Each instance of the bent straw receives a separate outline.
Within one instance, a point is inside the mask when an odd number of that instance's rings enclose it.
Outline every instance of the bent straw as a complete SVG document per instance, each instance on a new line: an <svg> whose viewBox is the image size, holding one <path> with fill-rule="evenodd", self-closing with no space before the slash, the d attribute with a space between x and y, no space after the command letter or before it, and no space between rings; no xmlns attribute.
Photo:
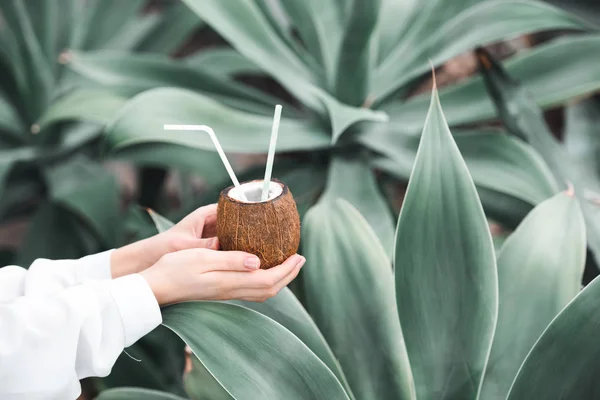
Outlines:
<svg viewBox="0 0 600 400"><path fill-rule="evenodd" d="M264 179L262 192L261 201L267 200L268 196L269 189L274 159L276 145L281 114L282 109L282 105L276 105L272 129L267 162Z"/></svg>
<svg viewBox="0 0 600 400"><path fill-rule="evenodd" d="M213 130L213 129L205 125L181 125L165 124L164 127L165 130L188 131L202 131L208 133L224 165L230 177L236 188L236 190L243 201L248 201L245 195L240 188L239 182Z"/></svg>

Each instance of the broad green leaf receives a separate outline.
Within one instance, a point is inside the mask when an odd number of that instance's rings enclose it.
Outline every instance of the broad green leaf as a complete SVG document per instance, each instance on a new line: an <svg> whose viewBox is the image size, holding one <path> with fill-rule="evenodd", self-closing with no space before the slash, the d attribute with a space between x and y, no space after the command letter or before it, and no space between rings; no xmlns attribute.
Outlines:
<svg viewBox="0 0 600 400"><path fill-rule="evenodd" d="M501 65L481 48L477 53L484 72L485 83L496 106L500 117L510 132L518 136L526 138L541 155L560 183L565 186L570 184L574 186L574 194L580 201L586 224L589 245L596 259L600 260L600 215L597 211L596 207L588 203L586 196L586 190L600 191L600 184L595 173L579 163L571 162L570 157L565 148L553 135L546 124L543 114L527 88L523 86L503 69Z"/></svg>
<svg viewBox="0 0 600 400"><path fill-rule="evenodd" d="M184 62L191 68L197 68L217 74L222 75L260 75L264 74L261 68L235 50L224 47L216 47L218 48L207 49L194 54L184 59Z"/></svg>
<svg viewBox="0 0 600 400"><path fill-rule="evenodd" d="M164 86L177 87L205 92L216 100L220 100L229 105L239 105L242 100L263 105L272 115L272 109L278 100L256 90L242 85L220 75L198 69L193 69L180 62L171 60L167 56L152 54L136 55L110 51L102 51L91 53L72 53L69 67L76 72L98 84L128 95L134 95L146 90ZM254 111L256 106L249 110Z"/></svg>
<svg viewBox="0 0 600 400"><path fill-rule="evenodd" d="M394 227L395 222L389 205L382 193L372 170L365 160L350 160L335 156L330 163L327 186L324 195L332 199L341 198L353 205L363 216L376 234L386 253L390 255L393 249Z"/></svg>
<svg viewBox="0 0 600 400"><path fill-rule="evenodd" d="M230 400L234 398L221 386L204 366L197 358L192 356L191 359L192 369L188 373L184 375L184 383L187 395L193 400Z"/></svg>
<svg viewBox="0 0 600 400"><path fill-rule="evenodd" d="M35 34L31 21L24 3L20 0L12 0L5 6L11 8L14 13L16 31L15 34L21 36L23 50L28 87L29 91L22 94L26 96L28 103L28 114L30 119L36 119L45 107L50 99L54 84L54 79L51 66L49 62L46 58L42 48Z"/></svg>
<svg viewBox="0 0 600 400"><path fill-rule="evenodd" d="M282 325L295 335L335 374L338 379L344 386L349 397L354 398L349 385L339 363L335 357L327 342L306 310L294 295L290 289L284 288L279 294L263 303L236 301L231 301L230 303L244 306L260 313L272 319Z"/></svg>
<svg viewBox="0 0 600 400"><path fill-rule="evenodd" d="M114 177L100 166L81 156L68 163L62 164L45 171L52 201L56 204L65 208L77 216L98 235L104 245L110 248L116 245L120 235L119 226L119 212L120 204L118 183Z"/></svg>
<svg viewBox="0 0 600 400"><path fill-rule="evenodd" d="M57 65L55 61L59 53L60 27L61 20L60 11L60 4L45 1L33 0L22 0L25 6L37 39L45 55L50 67L55 69Z"/></svg>
<svg viewBox="0 0 600 400"><path fill-rule="evenodd" d="M282 325L293 333L321 359L344 385L350 395L348 384L339 364L325 340L310 316L298 300L288 288L284 288L279 294L263 303L240 301L229 301L229 303L240 305L258 312L274 320ZM159 233L167 230L175 224L152 210L148 211Z"/></svg>
<svg viewBox="0 0 600 400"><path fill-rule="evenodd" d="M100 89L96 89L81 88L72 91L53 102L41 117L37 123L40 131L58 122L73 120L80 120L98 123L103 125L108 123L126 103L126 99L109 91Z"/></svg>
<svg viewBox="0 0 600 400"><path fill-rule="evenodd" d="M136 48L137 51L146 52L153 52L169 54L177 50L190 35L195 31L200 29L205 25L185 4L179 3L175 3L161 14L161 20L154 30L147 35Z"/></svg>
<svg viewBox="0 0 600 400"><path fill-rule="evenodd" d="M600 177L600 110L598 100L591 98L578 103L570 105L566 108L564 142L567 151L571 157L571 162L581 164L581 168L588 170L591 176Z"/></svg>
<svg viewBox="0 0 600 400"><path fill-rule="evenodd" d="M600 292L600 279L596 278L573 299L548 326L526 358L511 388L508 400L551 399L591 399L597 397L600 389L597 373L600 361L597 355L600 351L600 343L597 339L597 333L600 328L600 322L597 317Z"/></svg>
<svg viewBox="0 0 600 400"><path fill-rule="evenodd" d="M102 391L96 400L184 400L184 398L164 392L153 390L137 388L119 388Z"/></svg>
<svg viewBox="0 0 600 400"><path fill-rule="evenodd" d="M17 137L21 135L24 129L23 125L13 104L10 103L10 101L0 94L0 129L2 132L1 136L7 136L11 138Z"/></svg>
<svg viewBox="0 0 600 400"><path fill-rule="evenodd" d="M357 107L365 103L370 93L371 73L376 61L373 52L373 48L378 48L376 29L381 4L381 0L354 0L339 51L337 60L335 80L335 89L336 97L344 103Z"/></svg>
<svg viewBox="0 0 600 400"><path fill-rule="evenodd" d="M487 362L496 323L498 302L498 285L494 249L486 219L474 184L445 120L435 87L419 147L398 222L394 262L398 311L415 380L417 399L477 399Z"/></svg>
<svg viewBox="0 0 600 400"><path fill-rule="evenodd" d="M472 178L478 188L486 188L509 195L534 205L554 195L559 189L551 172L539 154L529 145L520 140L501 131L489 130L465 131L454 135L454 139L466 163ZM376 165L402 179L408 179L410 175L415 158L419 139L400 135L380 138L366 134L360 141L366 146L383 154L387 157L376 161Z"/></svg>
<svg viewBox="0 0 600 400"><path fill-rule="evenodd" d="M388 122L389 118L384 112L371 110L369 108L349 106L340 102L323 91L315 90L326 109L327 110L331 126L332 144L335 144L346 131L352 126L362 121L379 122L383 123Z"/></svg>
<svg viewBox="0 0 600 400"><path fill-rule="evenodd" d="M60 259L77 259L96 252L100 251L100 247L89 247L87 244L90 239L90 231L78 221L75 216L66 209L57 206L48 202L43 202L35 211L31 219L28 230L19 249L19 253L15 263L27 269L37 258Z"/></svg>
<svg viewBox="0 0 600 400"><path fill-rule="evenodd" d="M103 386L107 388L130 387L165 391L172 394L181 395L185 394L182 379L185 366L185 345L177 335L163 326L159 326L143 337L121 354L113 366L109 375L101 380Z"/></svg>
<svg viewBox="0 0 600 400"><path fill-rule="evenodd" d="M310 0L303 1L289 0L283 0L281 3L282 7L289 16L293 24L307 49L315 59L319 61L323 67L328 84L331 86L336 67L335 63L344 30L342 15L339 5L332 1Z"/></svg>
<svg viewBox="0 0 600 400"><path fill-rule="evenodd" d="M81 32L85 35L82 41L83 49L96 49L101 48L116 34L120 31L127 22L140 17L145 0L87 0L85 13L79 21L83 28Z"/></svg>
<svg viewBox="0 0 600 400"><path fill-rule="evenodd" d="M175 224L166 218L151 209L147 209L147 211L151 218L159 233L165 232L166 231L175 225Z"/></svg>
<svg viewBox="0 0 600 400"><path fill-rule="evenodd" d="M411 28L414 16L418 13L419 9L415 6L422 3L417 0L383 0L381 6L381 10L379 14L379 62L382 62L389 54L402 40L406 38L406 32Z"/></svg>
<svg viewBox="0 0 600 400"><path fill-rule="evenodd" d="M231 44L235 49L258 65L309 107L321 111L321 106L310 89L316 82L308 68L278 34L261 11L260 7L254 1L237 0L226 2L219 0L183 0L187 5L209 25Z"/></svg>
<svg viewBox="0 0 600 400"><path fill-rule="evenodd" d="M230 304L214 302L187 302L163 308L163 324L176 333L185 341L205 367L226 390L235 398L258 398L268 400L291 399L318 399L331 400L348 398L336 377L313 352L288 330L268 317L244 307Z"/></svg>
<svg viewBox="0 0 600 400"><path fill-rule="evenodd" d="M522 53L508 60L504 65L507 73L522 82L525 89L531 92L537 104L544 109L562 104L569 98L592 92L600 88L600 71L592 66L600 62L600 35L590 35L566 36ZM446 118L450 125L461 125L494 118L497 114L481 76L477 75L460 84L440 90L440 99L444 105ZM412 98L406 102L396 102L380 108L390 116L390 126L389 135L405 134L418 135L424 119L429 99L425 94ZM553 67L540 69L540 65L550 65Z"/></svg>
<svg viewBox="0 0 600 400"><path fill-rule="evenodd" d="M120 114L107 128L107 148L112 151L135 145L149 143L169 143L183 145L207 150L216 151L213 144L206 132L184 131L167 131L163 129L164 124L202 124L210 126L215 132L223 149L229 152L252 153L267 153L272 122L272 117L255 115L235 110L216 102L208 97L182 89L162 88L148 91L135 97L122 109ZM327 148L330 142L329 136L317 125L310 121L286 118L281 118L277 148L279 152Z"/></svg>
<svg viewBox="0 0 600 400"><path fill-rule="evenodd" d="M155 14L148 14L143 17L130 20L121 27L107 42L102 44L101 49L109 49L119 51L129 51L139 46L150 33L158 28L161 20L159 16Z"/></svg>
<svg viewBox="0 0 600 400"><path fill-rule="evenodd" d="M371 228L358 211L345 200L326 198L309 210L304 218L302 232L304 253L308 261L303 271L303 279L308 309L337 357L357 399L415 399L414 386L395 304L392 271L389 259Z"/></svg>
<svg viewBox="0 0 600 400"><path fill-rule="evenodd" d="M513 234L507 239L498 256L499 310L497 326L481 393L481 399L501 399L506 398L512 382L526 356L546 327L563 308L579 293L585 263L586 251L585 224L577 200L565 193L561 193L537 206L525 219Z"/></svg>
<svg viewBox="0 0 600 400"><path fill-rule="evenodd" d="M123 148L106 155L109 158L115 160L122 160L143 167L159 167L176 168L182 171L192 173L201 176L207 184L212 185L220 183L229 178L220 158L216 152L169 143L141 143L133 146ZM156 156L160 153L160 157Z"/></svg>
<svg viewBox="0 0 600 400"><path fill-rule="evenodd" d="M475 47L505 39L510 39L524 34L547 30L590 30L591 27L575 16L542 2L518 0L500 0L479 2L470 0L474 5L457 14L449 15L447 20L441 26L436 25L423 37L424 41L416 46L417 51L412 51L407 55L405 47L399 46L381 67L376 80L375 93L376 98L384 98L416 76L429 70L428 59L438 65L451 58ZM430 14L436 14L437 10Z"/></svg>

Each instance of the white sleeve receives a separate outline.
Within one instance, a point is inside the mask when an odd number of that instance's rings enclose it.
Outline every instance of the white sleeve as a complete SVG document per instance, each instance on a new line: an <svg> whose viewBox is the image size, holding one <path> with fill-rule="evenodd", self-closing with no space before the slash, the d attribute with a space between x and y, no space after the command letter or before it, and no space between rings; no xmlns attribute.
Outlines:
<svg viewBox="0 0 600 400"><path fill-rule="evenodd" d="M0 398L9 400L64 399L76 399L81 391L79 380L89 376L106 376L125 347L130 346L162 322L159 306L146 280L139 273L111 280L91 266L103 256L97 255L85 260L50 261L46 269L35 270L33 264L29 271L13 266L0 268L0 322Z"/></svg>

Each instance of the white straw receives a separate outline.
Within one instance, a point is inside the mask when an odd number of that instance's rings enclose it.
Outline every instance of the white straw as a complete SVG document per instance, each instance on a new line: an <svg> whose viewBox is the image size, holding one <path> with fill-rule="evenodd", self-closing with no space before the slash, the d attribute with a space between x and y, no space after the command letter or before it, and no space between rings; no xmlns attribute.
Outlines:
<svg viewBox="0 0 600 400"><path fill-rule="evenodd" d="M248 201L245 195L240 188L239 182L213 130L213 129L205 125L175 125L165 124L164 127L165 130L190 131L202 131L208 133L224 165L231 179L235 186L239 196L244 201Z"/></svg>
<svg viewBox="0 0 600 400"><path fill-rule="evenodd" d="M282 105L276 105L272 129L267 162L264 179L263 186L261 201L267 200L269 191L271 177L274 160L275 151L282 109Z"/></svg>

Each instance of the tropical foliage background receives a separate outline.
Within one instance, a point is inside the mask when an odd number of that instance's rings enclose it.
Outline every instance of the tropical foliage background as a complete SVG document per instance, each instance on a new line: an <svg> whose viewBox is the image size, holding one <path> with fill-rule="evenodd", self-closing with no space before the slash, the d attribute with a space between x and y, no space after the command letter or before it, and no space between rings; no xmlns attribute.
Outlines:
<svg viewBox="0 0 600 400"><path fill-rule="evenodd" d="M202 302L176 305L163 309L164 324L124 352L108 377L86 380L84 397L104 399L502 399L593 399L600 393L595 373L600 364L598 330L600 239L600 105L594 93L600 88L600 7L588 1L477 0L5 0L0 3L0 254L3 264L28 265L35 257L75 258L160 232L195 208L216 201L218 192L230 183L209 137L197 132L164 132L164 123L207 124L214 129L242 181L262 177L275 103L284 105L274 175L289 186L295 196L302 219L301 251L309 260L298 280L266 303Z"/></svg>

